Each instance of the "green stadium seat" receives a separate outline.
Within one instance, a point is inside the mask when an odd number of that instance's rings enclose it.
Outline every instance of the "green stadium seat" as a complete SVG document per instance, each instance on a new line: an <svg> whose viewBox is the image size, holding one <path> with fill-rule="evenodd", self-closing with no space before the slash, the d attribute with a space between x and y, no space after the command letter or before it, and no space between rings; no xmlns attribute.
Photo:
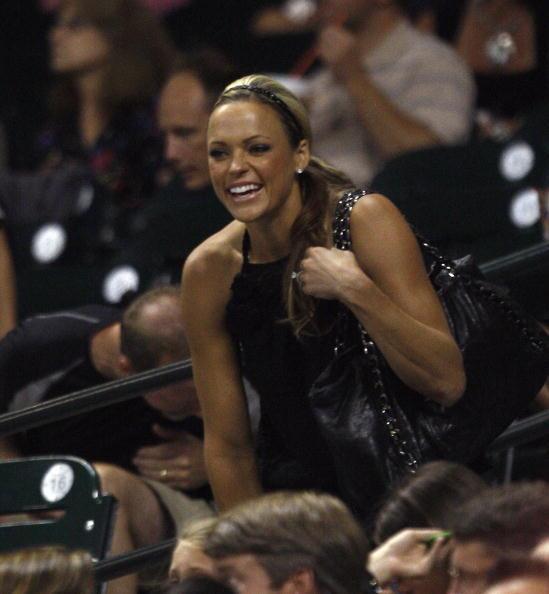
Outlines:
<svg viewBox="0 0 549 594"><path fill-rule="evenodd" d="M114 496L101 493L99 478L93 467L83 459L67 456L42 456L0 461L0 516L4 516L0 524L0 551L10 551L30 546L59 545L67 548L88 550L95 560L104 558L109 550L116 503Z"/></svg>

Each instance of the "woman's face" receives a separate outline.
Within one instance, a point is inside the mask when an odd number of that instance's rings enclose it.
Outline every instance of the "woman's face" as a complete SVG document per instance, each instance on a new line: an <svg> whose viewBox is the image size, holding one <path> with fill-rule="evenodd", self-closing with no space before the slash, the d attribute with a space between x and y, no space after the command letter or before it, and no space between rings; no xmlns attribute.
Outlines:
<svg viewBox="0 0 549 594"><path fill-rule="evenodd" d="M75 74L89 72L102 67L108 59L111 50L111 46L107 38L98 28L79 17L75 5L68 5L59 12L57 21L50 32L50 43L51 53L50 62L52 70L59 74Z"/></svg>
<svg viewBox="0 0 549 594"><path fill-rule="evenodd" d="M221 105L211 115L208 132L209 169L214 191L235 219L248 223L261 220L280 219L293 222L301 207L301 198L296 170L305 168L309 159L308 141L303 140L295 150L290 144L289 138L277 112L266 104L251 100L243 100Z"/></svg>

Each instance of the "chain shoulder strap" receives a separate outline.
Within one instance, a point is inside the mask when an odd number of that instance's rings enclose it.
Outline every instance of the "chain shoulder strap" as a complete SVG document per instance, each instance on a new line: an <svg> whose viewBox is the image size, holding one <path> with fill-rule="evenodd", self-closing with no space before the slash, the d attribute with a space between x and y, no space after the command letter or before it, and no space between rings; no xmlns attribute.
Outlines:
<svg viewBox="0 0 549 594"><path fill-rule="evenodd" d="M414 473L419 466L419 462L407 448L408 444L402 435L389 398L386 391L380 367L377 347L361 324L356 319L362 342L362 348L365 358L365 362L372 376L372 384L379 407L381 416L398 454L403 461L409 472ZM368 190L355 190L344 194L338 202L335 210L333 226L333 242L335 247L342 250L352 250L352 244L350 226L350 218L353 207L362 197L368 194ZM349 313L342 308L339 313L340 319L337 323L342 323L342 317L348 317ZM336 355L342 343L338 340L335 349Z"/></svg>
<svg viewBox="0 0 549 594"><path fill-rule="evenodd" d="M435 260L437 267L436 274L432 275L431 279L436 288L444 290L454 283L458 277L479 299L490 301L494 306L517 330L517 337L534 352L541 353L549 349L549 342L542 330L534 334L528 326L526 319L513 300L507 298L492 285L484 279L480 272L480 277L475 278L459 269L459 263L442 255L438 249L414 229L414 232L423 252L428 254Z"/></svg>
<svg viewBox="0 0 549 594"><path fill-rule="evenodd" d="M352 249L352 245L350 229L350 218L352 210L358 200L369 193L367 190L355 190L344 193L336 205L334 216L332 233L334 246L338 249L343 250L348 250Z"/></svg>

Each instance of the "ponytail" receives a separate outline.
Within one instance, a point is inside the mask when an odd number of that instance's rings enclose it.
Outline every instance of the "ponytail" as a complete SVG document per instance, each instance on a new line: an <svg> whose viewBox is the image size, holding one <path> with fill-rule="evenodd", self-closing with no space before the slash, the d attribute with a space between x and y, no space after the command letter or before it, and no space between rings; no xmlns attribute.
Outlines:
<svg viewBox="0 0 549 594"><path fill-rule="evenodd" d="M308 334L318 335L326 331L317 315L317 300L301 291L292 278L292 273L297 270L307 248L314 246L326 246L330 245L331 218L335 204L341 192L353 188L353 184L349 178L317 157L312 157L301 177L302 210L294 222L290 231L290 241L291 249L283 281L283 291L288 318L297 336Z"/></svg>

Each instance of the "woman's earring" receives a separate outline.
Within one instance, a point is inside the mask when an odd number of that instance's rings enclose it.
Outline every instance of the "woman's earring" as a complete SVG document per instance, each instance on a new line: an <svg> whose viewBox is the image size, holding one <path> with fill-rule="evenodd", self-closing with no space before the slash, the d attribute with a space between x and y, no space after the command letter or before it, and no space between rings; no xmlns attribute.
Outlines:
<svg viewBox="0 0 549 594"><path fill-rule="evenodd" d="M303 169L302 168L298 168L296 171L297 174L299 175L303 173Z"/></svg>

